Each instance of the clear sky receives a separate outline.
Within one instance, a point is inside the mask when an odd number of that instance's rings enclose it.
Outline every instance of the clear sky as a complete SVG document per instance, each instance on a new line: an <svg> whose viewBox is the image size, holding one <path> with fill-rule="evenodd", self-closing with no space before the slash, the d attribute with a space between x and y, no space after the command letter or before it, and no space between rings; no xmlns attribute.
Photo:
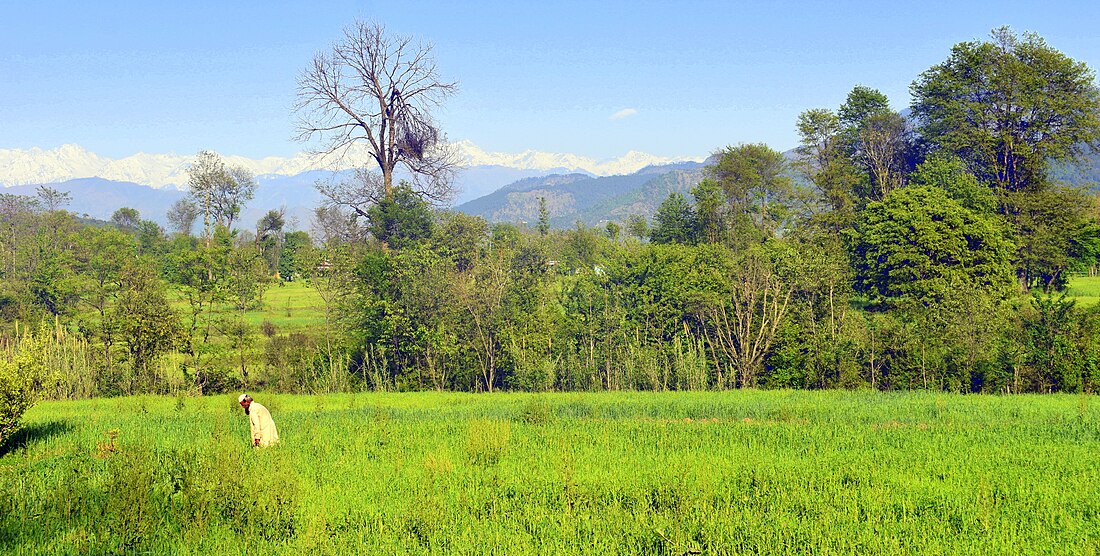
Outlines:
<svg viewBox="0 0 1100 556"><path fill-rule="evenodd" d="M806 108L838 106L856 83L886 92L897 110L909 105L908 86L921 72L946 58L953 43L986 38L992 28L1007 24L1018 31L1035 31L1068 56L1100 69L1100 2L781 2L469 0L448 2L410 0L379 2L361 0L208 2L0 0L0 148L51 148L71 142L113 159L140 152L189 154L205 148L227 155L288 156L309 146L293 142L293 106L296 77L317 51L327 48L356 18L383 23L389 30L431 41L443 77L459 82L460 90L437 116L451 140L467 139L490 151L518 152L527 149L571 153L603 159L638 150L665 156L702 156L726 145L762 141L781 151L796 146L795 119Z"/></svg>

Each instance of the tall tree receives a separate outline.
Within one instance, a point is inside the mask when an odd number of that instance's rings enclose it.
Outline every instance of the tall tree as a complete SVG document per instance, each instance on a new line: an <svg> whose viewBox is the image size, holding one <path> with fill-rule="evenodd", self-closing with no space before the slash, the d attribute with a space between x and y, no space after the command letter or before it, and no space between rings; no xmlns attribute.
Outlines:
<svg viewBox="0 0 1100 556"><path fill-rule="evenodd" d="M811 109L800 114L797 124L797 129L800 136L800 144L796 151L798 155L794 168L813 184L817 191L818 201L808 205L809 216L826 228L835 231L850 226L855 217L855 194L859 180L859 176L847 153L841 120L836 113L827 109Z"/></svg>
<svg viewBox="0 0 1100 556"><path fill-rule="evenodd" d="M680 192L671 192L658 208L654 216L654 225L649 234L650 241L657 244L674 243L689 244L694 242L696 225L694 211L691 206Z"/></svg>
<svg viewBox="0 0 1100 556"><path fill-rule="evenodd" d="M435 201L449 198L456 161L431 113L456 91L456 84L442 80L437 69L430 44L414 43L411 37L389 34L382 25L359 21L345 29L343 38L335 43L330 51L318 53L298 79L298 99L294 110L300 115L298 140L307 141L319 136L324 142L321 152L345 154L354 144L365 143L370 157L381 173L384 196L391 197L395 186L394 173L401 166L412 175L418 193Z"/></svg>
<svg viewBox="0 0 1100 556"><path fill-rule="evenodd" d="M549 220L549 213L547 207L546 199L543 195L538 198L539 206L539 215L537 227L538 232L542 236L548 235L550 229Z"/></svg>
<svg viewBox="0 0 1100 556"><path fill-rule="evenodd" d="M947 294L963 285L975 287L1002 295L1007 293L1012 284L1011 263L1012 246L995 217L975 213L949 197L943 189L926 186L910 186L890 192L883 201L869 203L861 215L854 244L853 265L858 269L857 288L869 295L872 301L892 306L934 305L942 301Z"/></svg>
<svg viewBox="0 0 1100 556"><path fill-rule="evenodd" d="M223 226L229 230L246 202L252 199L257 187L255 179L251 172L245 168L237 166L228 167L217 153L205 150L199 152L194 163L187 170L189 177L188 185L191 198L202 209L206 237L210 236L212 226Z"/></svg>
<svg viewBox="0 0 1100 556"><path fill-rule="evenodd" d="M745 232L744 225L749 225L762 235L767 236L774 234L784 226L790 214L793 187L787 171L787 164L783 155L764 144L743 144L736 147L728 147L716 153L718 159L715 164L706 168L705 175L715 181L725 194L732 223L738 236Z"/></svg>
<svg viewBox="0 0 1100 556"><path fill-rule="evenodd" d="M912 150L910 126L903 116L890 109L887 96L877 90L857 84L838 111L844 147L851 161L861 169L864 175L863 185L858 193L867 200L882 200L888 192L903 185Z"/></svg>
<svg viewBox="0 0 1100 556"><path fill-rule="evenodd" d="M279 210L269 210L257 223L255 242L263 259L267 261L270 273L278 275L280 269L279 258L282 254L283 228L285 224L285 207Z"/></svg>
<svg viewBox="0 0 1100 556"><path fill-rule="evenodd" d="M913 112L921 138L935 148L959 155L979 178L1007 191L1039 187L1046 179L1047 161L1073 159L1085 149L1100 144L1100 93L1095 83L1095 73L1084 63L1073 60L1050 46L1037 34L1027 33L1021 38L1005 26L993 31L989 41L960 43L954 46L948 59L924 72L911 86Z"/></svg>

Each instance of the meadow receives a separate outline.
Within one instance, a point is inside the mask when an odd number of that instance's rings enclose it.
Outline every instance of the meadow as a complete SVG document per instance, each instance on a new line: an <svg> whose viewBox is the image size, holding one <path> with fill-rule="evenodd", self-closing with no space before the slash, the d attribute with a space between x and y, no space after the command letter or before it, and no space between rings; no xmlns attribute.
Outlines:
<svg viewBox="0 0 1100 556"><path fill-rule="evenodd" d="M1080 306L1092 306L1100 302L1100 276L1075 276L1070 278L1066 292L1067 298L1074 298Z"/></svg>
<svg viewBox="0 0 1100 556"><path fill-rule="evenodd" d="M282 444L268 449L249 449L247 421L233 395L199 397L136 397L40 403L24 416L25 429L0 451L0 553L25 554L444 554L735 554L750 553L881 554L1096 553L1100 548L1100 404L1090 395L979 396L861 391L745 391L735 392L483 394L441 393L371 393L310 396L255 393L256 400L268 406L280 429Z"/></svg>

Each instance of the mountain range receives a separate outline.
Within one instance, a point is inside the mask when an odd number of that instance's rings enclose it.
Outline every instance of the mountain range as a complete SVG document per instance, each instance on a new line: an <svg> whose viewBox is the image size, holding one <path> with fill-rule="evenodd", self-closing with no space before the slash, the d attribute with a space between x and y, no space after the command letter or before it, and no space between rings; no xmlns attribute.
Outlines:
<svg viewBox="0 0 1100 556"><path fill-rule="evenodd" d="M684 162L674 164L649 166L630 174L610 176L593 176L576 173L528 178L507 185L489 194L457 206L455 210L482 217L491 222L535 222L539 219L540 199L545 200L551 226L561 228L568 227L577 222L590 226L598 226L610 221L624 222L632 215L650 216L672 191L685 192L700 181L704 162Z"/></svg>
<svg viewBox="0 0 1100 556"><path fill-rule="evenodd" d="M156 188L173 187L179 189L187 184L187 169L194 159L192 155L138 153L121 159L102 157L77 145L68 144L54 149L0 149L0 185L6 186L57 183L72 179L97 177L113 181L134 183ZM538 174L577 171L599 176L633 173L647 166L698 160L690 157L662 157L631 151L620 157L600 161L590 158L571 154L551 153L529 150L518 153L486 152L468 140L450 144L464 168L498 167ZM228 165L244 167L256 175L294 176L313 170L337 171L351 169L371 158L364 147L359 144L338 157L300 153L292 157L270 157L254 159L238 156L223 156Z"/></svg>
<svg viewBox="0 0 1100 556"><path fill-rule="evenodd" d="M456 177L457 194L452 206L455 210L482 217L491 222L531 223L539 219L539 199L545 199L552 227L566 228L578 222L597 227L609 221L625 222L631 215L651 216L671 191L686 192L702 179L702 169L710 160L672 159L631 152L617 159L599 161L574 155L527 151L515 154L485 152L468 141L453 144L466 164ZM72 201L66 208L80 215L105 221L120 207L136 208L143 217L166 225L166 212L173 202L185 196L187 171L191 158L173 154L139 154L116 160L99 156L73 144L53 149L0 149L0 182L6 193L34 195L39 184L69 193ZM228 164L246 167L256 174L259 188L238 219L241 227L249 227L271 209L284 208L290 229L307 229L311 227L313 211L323 200L314 184L348 179L353 173L349 166L303 154L288 158L249 159L235 156L224 157ZM1100 154L1091 153L1075 165L1054 164L1052 178L1093 188L1100 180Z"/></svg>
<svg viewBox="0 0 1100 556"><path fill-rule="evenodd" d="M523 221L538 217L538 195L553 200L554 225L569 226L577 219L595 224L610 217L616 219L623 210L614 210L615 200L631 194L645 196L634 191L669 173L695 171L700 165L697 159L660 157L632 151L621 157L602 161L576 155L527 151L514 154L484 151L468 141L451 144L465 165L456 177L455 209L485 216L491 221ZM120 207L136 208L143 217L164 224L166 212L173 202L185 195L188 167L194 158L173 154L137 154L117 160L100 156L77 145L66 145L53 149L0 149L0 183L7 193L33 195L41 184L71 194L70 211L98 219L107 219ZM342 160L329 160L303 153L289 158L270 157L257 159L225 155L226 164L245 167L257 176L258 187L254 199L247 204L238 221L252 224L270 209L286 208L289 225L301 229L308 228L313 209L323 200L314 187L315 182L340 180L350 177L352 165L342 161L365 159L347 152ZM563 189L552 189L554 185L569 185Z"/></svg>

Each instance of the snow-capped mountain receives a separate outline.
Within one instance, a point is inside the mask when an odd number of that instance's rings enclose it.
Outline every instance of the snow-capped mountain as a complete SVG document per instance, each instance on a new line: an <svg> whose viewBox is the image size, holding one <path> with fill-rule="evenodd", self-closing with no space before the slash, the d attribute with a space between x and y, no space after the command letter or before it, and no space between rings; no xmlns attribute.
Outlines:
<svg viewBox="0 0 1100 556"><path fill-rule="evenodd" d="M571 172L582 171L598 176L623 175L633 173L645 167L685 162L701 162L706 157L661 157L633 150L618 158L599 161L591 158L570 154L551 153L529 150L514 154L510 153L486 152L470 141L466 140L452 144L467 166L499 166L527 170L563 170Z"/></svg>
<svg viewBox="0 0 1100 556"><path fill-rule="evenodd" d="M187 182L187 168L194 159L193 155L139 153L120 159L102 157L77 145L65 145L52 149L0 149L0 186L55 183L75 179L96 177L115 181L135 183L156 188L181 187ZM468 167L495 166L519 170L542 172L554 171L583 172L598 176L629 174L647 166L689 161L701 161L703 157L662 157L631 151L618 158L599 161L583 156L529 150L516 154L485 151L470 141L460 141L452 145L461 161ZM257 175L294 176L313 170L343 170L353 167L355 162L369 159L360 147L339 157L319 157L303 153L288 158L268 157L256 160L238 156L223 156L227 164L245 167Z"/></svg>
<svg viewBox="0 0 1100 556"><path fill-rule="evenodd" d="M39 148L21 149L0 149L0 185L6 186L54 183L75 179L96 177L119 182L128 182L158 188L183 186L188 181L187 170L195 156L139 153L120 159L112 159L100 156L77 145L68 144L54 149L44 150ZM256 175L271 175L292 176L325 166L304 153L291 158L269 157L257 160L236 156L227 156L223 158L229 165L246 167Z"/></svg>

